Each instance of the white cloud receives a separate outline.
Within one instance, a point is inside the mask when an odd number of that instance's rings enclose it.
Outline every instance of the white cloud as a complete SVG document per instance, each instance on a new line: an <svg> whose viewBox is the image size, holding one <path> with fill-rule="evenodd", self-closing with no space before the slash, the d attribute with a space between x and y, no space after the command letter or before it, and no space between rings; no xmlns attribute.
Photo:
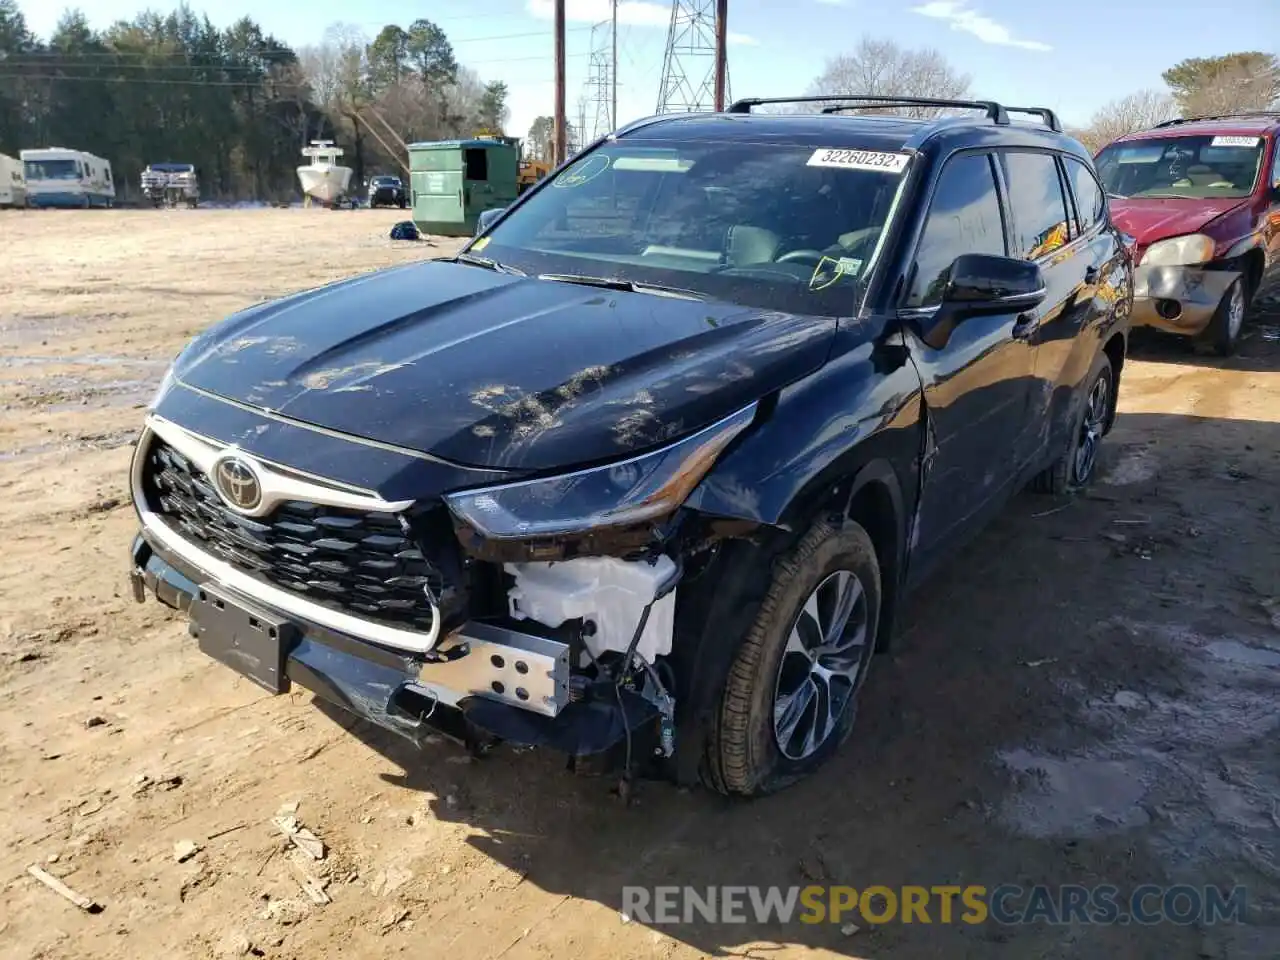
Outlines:
<svg viewBox="0 0 1280 960"><path fill-rule="evenodd" d="M618 23L627 25L651 27L668 27L671 19L671 5L653 0L618 0ZM566 0L566 20L570 22L597 23L612 19L612 0ZM530 15L542 19L550 20L554 18L554 0L527 0L526 8Z"/></svg>
<svg viewBox="0 0 1280 960"><path fill-rule="evenodd" d="M748 34L729 31L726 38L729 45L746 46L761 46L760 40Z"/></svg>
<svg viewBox="0 0 1280 960"><path fill-rule="evenodd" d="M950 22L952 29L968 32L985 43L1044 52L1052 50L1051 45L1038 41L1015 38L1009 28L965 6L963 0L931 0L923 5L911 8L911 12L921 15Z"/></svg>

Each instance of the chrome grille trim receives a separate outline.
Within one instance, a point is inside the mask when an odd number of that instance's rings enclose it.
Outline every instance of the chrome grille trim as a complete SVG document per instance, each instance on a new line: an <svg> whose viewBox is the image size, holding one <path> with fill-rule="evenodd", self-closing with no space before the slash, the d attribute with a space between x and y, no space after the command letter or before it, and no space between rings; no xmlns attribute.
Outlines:
<svg viewBox="0 0 1280 960"><path fill-rule="evenodd" d="M420 653L432 649L438 641L441 618L439 609L432 603L432 628L426 632L395 628L318 604L283 588L273 586L246 574L182 538L150 508L143 483L143 473L152 436L158 436L196 463L198 455L206 457L211 447L221 454L223 447L153 415L149 417L136 445L131 471L132 496L143 528L162 545L221 584L280 611L354 637L412 653ZM387 502L374 494L360 493L298 479L293 489L306 488L307 493L288 497L340 507L350 507L354 498L359 498L357 509L397 512L410 506L413 501ZM255 458L255 463L267 470L270 466ZM319 495L342 498L320 500Z"/></svg>

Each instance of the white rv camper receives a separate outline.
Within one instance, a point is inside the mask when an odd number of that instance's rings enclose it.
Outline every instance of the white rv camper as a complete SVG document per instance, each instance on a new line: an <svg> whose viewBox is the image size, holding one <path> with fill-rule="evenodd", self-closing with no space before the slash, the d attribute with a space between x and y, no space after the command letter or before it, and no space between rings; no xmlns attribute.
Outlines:
<svg viewBox="0 0 1280 960"><path fill-rule="evenodd" d="M16 207L20 208L26 206L26 189L22 162L17 159L0 153L0 208L11 207Z"/></svg>
<svg viewBox="0 0 1280 960"><path fill-rule="evenodd" d="M114 206L115 190L110 163L87 152L63 148L50 148L21 151L27 190L28 205L36 207L66 207L81 208Z"/></svg>

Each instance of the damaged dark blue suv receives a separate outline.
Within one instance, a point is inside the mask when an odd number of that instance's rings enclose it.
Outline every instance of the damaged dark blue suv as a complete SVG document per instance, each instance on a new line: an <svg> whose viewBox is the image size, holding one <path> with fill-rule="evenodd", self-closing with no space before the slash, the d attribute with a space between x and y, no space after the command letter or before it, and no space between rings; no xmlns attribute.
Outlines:
<svg viewBox="0 0 1280 960"><path fill-rule="evenodd" d="M1088 155L1049 112L984 103L867 98L824 98L821 115L759 115L746 100L724 113L648 118L596 143L501 213L457 257L391 268L246 309L201 334L180 354L151 407L132 462L132 491L142 529L132 548L134 591L187 611L200 648L274 693L293 684L413 740L440 729L479 751L504 741L560 750L578 771L646 772L748 796L776 789L815 769L846 739L873 653L886 646L905 595L1028 482L1055 493L1087 483L1114 415L1132 300L1132 268ZM870 112L890 106L938 107L975 114L918 121Z"/></svg>

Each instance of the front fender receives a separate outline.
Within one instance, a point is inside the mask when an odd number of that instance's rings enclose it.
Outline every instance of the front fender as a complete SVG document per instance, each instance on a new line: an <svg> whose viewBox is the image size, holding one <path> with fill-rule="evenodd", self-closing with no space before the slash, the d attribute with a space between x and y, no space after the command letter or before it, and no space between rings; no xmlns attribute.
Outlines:
<svg viewBox="0 0 1280 960"><path fill-rule="evenodd" d="M815 509L835 496L852 496L852 480L873 461L882 461L894 475L906 516L914 502L914 492L922 426L921 383L902 346L886 342L847 343L856 333L840 330L832 358L820 371L780 392L767 418L735 445L688 499L687 506L704 514L793 529L805 525Z"/></svg>

